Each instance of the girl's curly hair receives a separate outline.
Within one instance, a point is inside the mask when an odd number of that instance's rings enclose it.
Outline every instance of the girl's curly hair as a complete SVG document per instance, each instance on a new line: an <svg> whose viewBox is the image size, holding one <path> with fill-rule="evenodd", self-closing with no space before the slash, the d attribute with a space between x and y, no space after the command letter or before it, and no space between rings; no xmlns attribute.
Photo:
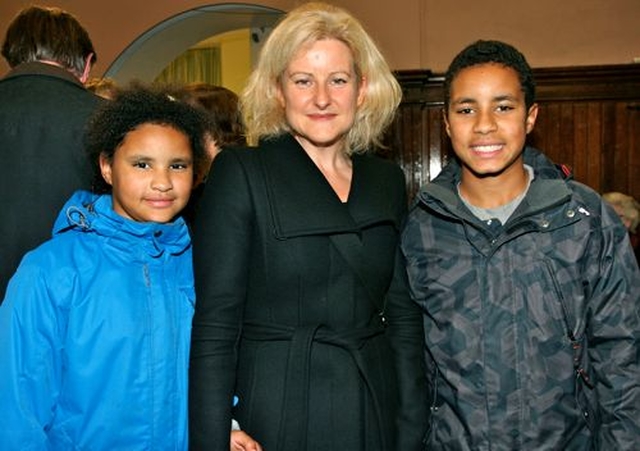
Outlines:
<svg viewBox="0 0 640 451"><path fill-rule="evenodd" d="M109 193L111 188L102 177L99 165L100 154L110 161L128 133L143 124L152 124L169 126L183 133L189 138L194 160L194 178L206 169L206 154L204 137L207 127L207 120L204 114L191 106L167 94L166 90L135 83L126 88L119 89L112 100L106 102L95 113L89 121L85 135L85 144L94 172L93 191L97 193Z"/></svg>

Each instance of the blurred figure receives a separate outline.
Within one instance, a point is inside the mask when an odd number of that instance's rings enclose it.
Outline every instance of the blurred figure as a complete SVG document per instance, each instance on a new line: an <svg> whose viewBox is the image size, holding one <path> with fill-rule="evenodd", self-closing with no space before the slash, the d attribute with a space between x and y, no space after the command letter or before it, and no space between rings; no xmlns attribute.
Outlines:
<svg viewBox="0 0 640 451"><path fill-rule="evenodd" d="M93 77L88 80L85 84L85 86L88 90L101 97L109 100L113 99L118 89L117 83L113 79L105 77L103 78L97 77Z"/></svg>
<svg viewBox="0 0 640 451"><path fill-rule="evenodd" d="M210 158L208 162L209 166L217 154L225 147L232 146L245 145L244 129L238 105L238 96L232 91L223 87L200 82L188 84L175 90L175 97L207 113L210 122L209 129L208 153Z"/></svg>
<svg viewBox="0 0 640 451"><path fill-rule="evenodd" d="M83 86L97 57L88 33L73 15L58 8L32 6L24 9L13 19L6 32L1 52L11 68L7 75L0 80L0 157L8 169L0 179L0 196L3 200L3 217L0 235L0 299L4 298L7 283L25 252L48 239L57 213L74 190L91 188L91 169L83 149L83 130L87 119L102 100Z"/></svg>
<svg viewBox="0 0 640 451"><path fill-rule="evenodd" d="M193 106L202 108L209 113L219 127L219 134L217 138L217 143L220 148L232 145L244 145L246 142L244 135L244 129L241 114L238 107L238 96L232 91L224 87L203 83L193 83L185 86L185 91L187 95L185 101Z"/></svg>
<svg viewBox="0 0 640 451"><path fill-rule="evenodd" d="M193 193L183 215L189 224L193 224L198 207L199 200L202 194L211 163L218 153L225 147L242 145L246 144L241 116L238 105L238 96L232 91L226 88L206 83L192 83L170 90L173 96L206 113L209 123L206 141L208 158L205 162L205 168L200 172L201 176L196 180Z"/></svg>
<svg viewBox="0 0 640 451"><path fill-rule="evenodd" d="M635 254L638 261L640 264L640 235L638 232L638 226L640 223L640 203L631 196L618 192L607 192L609 193L604 193L602 197L612 206L620 218L622 222L627 229L629 233L630 240Z"/></svg>

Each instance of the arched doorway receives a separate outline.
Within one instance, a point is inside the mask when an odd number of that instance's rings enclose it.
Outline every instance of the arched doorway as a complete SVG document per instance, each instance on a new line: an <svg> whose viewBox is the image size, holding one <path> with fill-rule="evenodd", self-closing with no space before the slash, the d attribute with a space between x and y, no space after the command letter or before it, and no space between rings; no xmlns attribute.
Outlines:
<svg viewBox="0 0 640 451"><path fill-rule="evenodd" d="M146 82L152 81L167 65L188 48L212 36L234 30L247 28L251 30L252 51L257 51L265 32L271 29L284 13L278 9L256 5L231 3L227 4L204 6L189 10L167 19L145 32L134 41L118 56L105 72L104 76L113 79L119 84L125 84L134 79Z"/></svg>

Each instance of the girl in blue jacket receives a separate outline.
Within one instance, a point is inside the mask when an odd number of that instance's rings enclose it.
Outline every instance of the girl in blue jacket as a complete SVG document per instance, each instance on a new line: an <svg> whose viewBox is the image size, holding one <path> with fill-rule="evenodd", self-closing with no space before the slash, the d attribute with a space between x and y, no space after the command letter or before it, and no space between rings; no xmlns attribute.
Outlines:
<svg viewBox="0 0 640 451"><path fill-rule="evenodd" d="M190 197L193 181L205 155L203 140L204 120L194 109L159 92L138 86L123 91L93 117L87 133L87 148L96 168L95 193L77 191L62 209L54 226L53 238L26 255L10 283L0 311L0 411L4 412L0 428L0 447L4 450L82 450L187 450L187 373L194 298L190 235L180 213Z"/></svg>

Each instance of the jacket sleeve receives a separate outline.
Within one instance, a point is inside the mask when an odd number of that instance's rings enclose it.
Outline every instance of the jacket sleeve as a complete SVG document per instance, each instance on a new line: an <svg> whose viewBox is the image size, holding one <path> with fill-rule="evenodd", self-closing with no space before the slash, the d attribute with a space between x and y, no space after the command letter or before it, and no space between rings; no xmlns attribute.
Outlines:
<svg viewBox="0 0 640 451"><path fill-rule="evenodd" d="M412 301L409 293L406 263L399 246L397 247L394 274L387 297L386 316L389 323L388 332L394 352L399 391L396 450L424 450L423 441L427 430L428 414L427 384L426 379L424 347L424 334L422 312L418 304ZM406 197L404 189L404 178L401 177L402 194L399 205L400 224L406 215Z"/></svg>
<svg viewBox="0 0 640 451"><path fill-rule="evenodd" d="M252 227L252 206L248 188L248 180L237 154L231 151L223 151L214 161L199 208L194 227L194 270L196 293L196 304L193 324L189 381L189 411L190 449L228 450L231 421L231 412L236 376L236 346L240 333L246 290L249 262L250 238Z"/></svg>
<svg viewBox="0 0 640 451"><path fill-rule="evenodd" d="M28 255L10 281L3 303L0 308L0 411L4 412L0 427L0 442L4 450L47 449L46 429L51 424L59 391L61 367L62 334L64 329L64 323L48 292L46 280L47 272L32 264Z"/></svg>
<svg viewBox="0 0 640 451"><path fill-rule="evenodd" d="M587 328L589 358L592 363L600 423L596 449L637 450L640 431L640 274L626 231L608 208L603 208L602 225L602 248L598 257L600 262L591 264L598 267L599 274L595 274L590 280L597 280L589 300L590 318Z"/></svg>

